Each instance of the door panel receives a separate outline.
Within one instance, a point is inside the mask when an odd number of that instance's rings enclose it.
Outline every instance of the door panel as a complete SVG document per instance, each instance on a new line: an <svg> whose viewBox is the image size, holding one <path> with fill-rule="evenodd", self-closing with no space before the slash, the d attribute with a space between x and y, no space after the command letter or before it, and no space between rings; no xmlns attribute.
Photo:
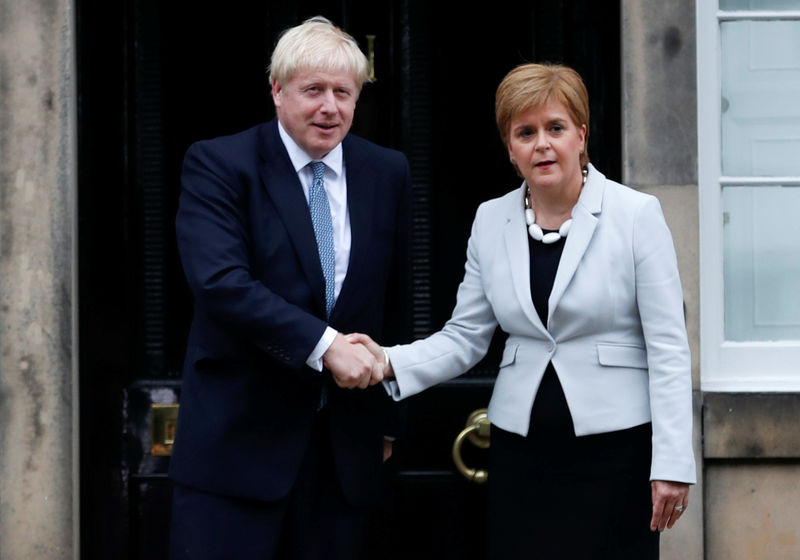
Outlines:
<svg viewBox="0 0 800 560"><path fill-rule="evenodd" d="M102 4L77 1L78 30L81 397L82 545L84 558L166 558L170 491L166 474L169 458L151 454L150 413L151 404L177 402L180 394L180 370L192 307L177 255L173 229L182 157L190 142L246 129L274 115L266 75L270 50L281 30L319 12L349 30L367 51L369 34L373 39L376 82L366 86L359 101L353 132L405 152L411 163L414 202L412 320L408 341L438 330L450 315L463 271L466 243L475 209L484 200L503 194L519 185L494 126L493 92L506 71L525 61L563 61L576 67L586 79L592 102L590 150L594 162L610 177L619 179L619 10L616 2L563 1L505 2L502 10L449 10L435 2L344 0L334 6L320 2L269 2L208 9L196 3L129 0ZM504 336L498 332L487 357L470 373L410 400L404 408L407 432L388 467L386 495L370 537L370 558L482 558L486 487L465 481L454 469L450 448L472 410L487 406ZM487 452L464 445L464 460L471 466L485 468Z"/></svg>

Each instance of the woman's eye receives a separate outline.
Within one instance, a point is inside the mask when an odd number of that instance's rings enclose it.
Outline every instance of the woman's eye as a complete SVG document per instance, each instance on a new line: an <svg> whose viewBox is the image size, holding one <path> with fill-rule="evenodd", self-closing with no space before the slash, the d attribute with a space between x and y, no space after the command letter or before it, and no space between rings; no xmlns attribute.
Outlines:
<svg viewBox="0 0 800 560"><path fill-rule="evenodd" d="M550 129L554 132L562 132L563 130L563 126L561 125L553 125Z"/></svg>

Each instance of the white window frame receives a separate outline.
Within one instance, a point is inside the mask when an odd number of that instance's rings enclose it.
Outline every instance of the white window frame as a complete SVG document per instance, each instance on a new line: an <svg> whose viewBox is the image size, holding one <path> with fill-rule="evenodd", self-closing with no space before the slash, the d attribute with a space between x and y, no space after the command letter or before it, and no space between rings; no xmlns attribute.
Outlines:
<svg viewBox="0 0 800 560"><path fill-rule="evenodd" d="M701 389L705 391L750 392L800 392L800 341L774 342L731 342L724 339L723 216L722 186L741 186L778 185L800 187L800 177L728 177L721 174L721 49L720 28L723 21L748 20L800 20L800 11L720 11L718 0L701 0L696 3L698 116L698 146L700 286Z"/></svg>

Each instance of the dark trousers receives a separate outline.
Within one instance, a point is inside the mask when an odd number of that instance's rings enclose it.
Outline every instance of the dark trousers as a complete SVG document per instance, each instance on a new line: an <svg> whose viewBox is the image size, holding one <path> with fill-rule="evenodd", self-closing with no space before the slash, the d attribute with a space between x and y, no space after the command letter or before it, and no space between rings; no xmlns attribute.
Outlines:
<svg viewBox="0 0 800 560"><path fill-rule="evenodd" d="M343 496L336 475L330 448L327 415L323 408L318 417L307 453L295 484L287 497L277 502L266 502L211 494L176 484L174 488L171 545L171 560L220 560L224 559L247 560L355 560L362 557L369 510L352 507Z"/></svg>

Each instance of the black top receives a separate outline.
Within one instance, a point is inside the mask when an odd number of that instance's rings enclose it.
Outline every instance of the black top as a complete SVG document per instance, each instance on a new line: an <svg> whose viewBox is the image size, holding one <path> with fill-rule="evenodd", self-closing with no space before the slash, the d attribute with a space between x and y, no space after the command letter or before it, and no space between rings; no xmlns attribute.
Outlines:
<svg viewBox="0 0 800 560"><path fill-rule="evenodd" d="M649 465L650 423L638 427L580 437L576 436L573 422L562 386L551 361L547 367L537 392L531 414L528 439L540 450L539 465L546 470L554 469L559 472L584 469L601 471L608 470L612 471L628 467L631 463ZM548 302L566 240L565 237L552 244L544 244L529 238L531 296L536 311L547 329ZM632 460L624 459L622 455L613 451L623 449L632 451L633 455L623 454Z"/></svg>
<svg viewBox="0 0 800 560"><path fill-rule="evenodd" d="M531 429L529 433L532 438L551 441L558 440L562 443L566 439L570 439L575 437L573 424L564 393L551 361L547 367L536 396L531 418ZM530 257L530 280L532 301L539 317L547 329L548 302L566 239L562 238L553 244L544 244L528 237Z"/></svg>

